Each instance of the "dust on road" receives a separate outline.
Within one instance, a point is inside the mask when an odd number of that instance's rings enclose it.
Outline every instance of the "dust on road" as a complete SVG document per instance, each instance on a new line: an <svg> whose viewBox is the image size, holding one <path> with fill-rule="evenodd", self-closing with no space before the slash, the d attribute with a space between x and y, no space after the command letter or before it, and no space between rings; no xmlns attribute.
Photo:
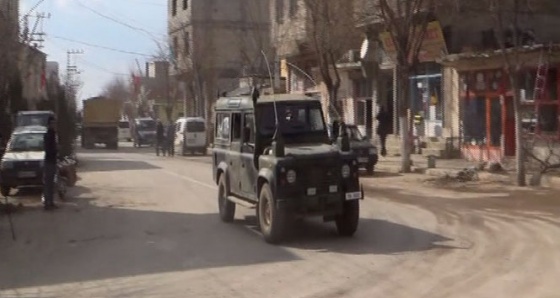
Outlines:
<svg viewBox="0 0 560 298"><path fill-rule="evenodd" d="M310 220L299 224L288 242L280 246L266 245L256 230L253 211L238 208L235 224L223 224L218 219L215 187L211 178L211 168L201 157L183 158L157 158L144 148L140 153L129 151L119 153L98 150L81 153L80 185L72 190L73 197L57 211L50 214L34 208L32 199L26 198L26 210L13 216L19 241L10 241L5 219L0 216L0 297L348 297L557 297L560 289L560 230L558 194L550 191L524 191L517 189L487 187L483 189L436 188L409 177L380 176L363 180L373 184L362 206L359 231L353 239L338 238L333 225Z"/></svg>

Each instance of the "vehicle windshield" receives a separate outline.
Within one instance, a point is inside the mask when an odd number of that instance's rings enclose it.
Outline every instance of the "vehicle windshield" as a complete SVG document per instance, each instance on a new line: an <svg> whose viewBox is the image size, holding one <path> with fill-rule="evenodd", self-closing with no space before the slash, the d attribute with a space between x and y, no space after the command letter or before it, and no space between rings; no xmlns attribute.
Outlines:
<svg viewBox="0 0 560 298"><path fill-rule="evenodd" d="M138 130L143 131L151 131L156 129L156 122L152 120L139 120L141 121L137 121L137 126Z"/></svg>
<svg viewBox="0 0 560 298"><path fill-rule="evenodd" d="M28 134L21 134L13 135L8 148L8 151L44 151L43 141L44 133L30 133Z"/></svg>
<svg viewBox="0 0 560 298"><path fill-rule="evenodd" d="M283 135L292 135L325 132L325 126L320 106L303 103L298 103L294 104L277 104L279 122L282 126ZM259 132L264 136L272 136L274 133L276 128L275 121L275 113L273 104L267 104L260 107L261 115L259 123Z"/></svg>
<svg viewBox="0 0 560 298"><path fill-rule="evenodd" d="M18 127L29 126L47 126L48 119L51 114L45 114L47 113L43 114L28 114L18 115L17 118L17 125Z"/></svg>
<svg viewBox="0 0 560 298"><path fill-rule="evenodd" d="M120 121L119 124L119 128L124 129L130 128L129 127L129 122L127 121Z"/></svg>
<svg viewBox="0 0 560 298"><path fill-rule="evenodd" d="M358 128L354 126L350 126L352 127L347 127L347 132L350 140L356 141L360 141L364 140L364 137Z"/></svg>
<svg viewBox="0 0 560 298"><path fill-rule="evenodd" d="M205 128L205 126L204 122L196 121L190 121L186 122L186 132L204 132Z"/></svg>

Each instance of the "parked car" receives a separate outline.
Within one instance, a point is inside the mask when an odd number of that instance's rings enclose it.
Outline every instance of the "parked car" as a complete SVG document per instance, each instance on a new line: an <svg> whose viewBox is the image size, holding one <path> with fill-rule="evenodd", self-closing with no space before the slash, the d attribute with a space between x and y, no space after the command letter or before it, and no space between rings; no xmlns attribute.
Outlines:
<svg viewBox="0 0 560 298"><path fill-rule="evenodd" d="M128 120L120 120L118 126L118 137L119 141L132 141L132 137L130 128L130 124Z"/></svg>
<svg viewBox="0 0 560 298"><path fill-rule="evenodd" d="M0 193L5 196L9 195L11 189L21 187L39 187L43 185L43 170L44 154L43 137L47 130L45 126L28 126L15 129L6 147L6 151L0 163Z"/></svg>
<svg viewBox="0 0 560 298"><path fill-rule="evenodd" d="M151 118L136 118L134 126L134 147L140 147L143 145L154 145L156 141L156 121Z"/></svg>
<svg viewBox="0 0 560 298"><path fill-rule="evenodd" d="M350 148L357 156L358 165L363 168L365 168L368 174L373 174L375 166L378 161L378 152L377 147L373 144L371 140L362 134L356 125L346 124L347 131L350 141ZM332 140L333 135L332 130L332 126L333 125L329 124L329 136Z"/></svg>
<svg viewBox="0 0 560 298"><path fill-rule="evenodd" d="M206 156L207 150L207 132L204 118L196 117L184 117L178 119L175 124L176 128L175 144L175 150L183 155L190 151L191 155L195 152L199 152Z"/></svg>

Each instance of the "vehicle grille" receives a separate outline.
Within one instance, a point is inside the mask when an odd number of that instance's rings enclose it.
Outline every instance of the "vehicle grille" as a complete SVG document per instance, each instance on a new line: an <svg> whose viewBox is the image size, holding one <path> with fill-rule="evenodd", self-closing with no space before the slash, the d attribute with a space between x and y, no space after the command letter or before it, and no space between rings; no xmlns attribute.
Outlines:
<svg viewBox="0 0 560 298"><path fill-rule="evenodd" d="M317 194L325 194L329 193L329 186L334 185L338 185L340 180L340 171L338 166L334 163L330 164L323 161L315 161L317 162L303 164L299 166L300 170L298 171L299 175L302 179L306 188L315 187L317 190Z"/></svg>

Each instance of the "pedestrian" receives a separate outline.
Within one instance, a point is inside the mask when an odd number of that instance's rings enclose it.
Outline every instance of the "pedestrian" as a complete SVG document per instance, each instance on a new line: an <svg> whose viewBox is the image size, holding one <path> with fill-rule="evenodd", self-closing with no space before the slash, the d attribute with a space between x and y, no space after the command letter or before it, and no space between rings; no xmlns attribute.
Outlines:
<svg viewBox="0 0 560 298"><path fill-rule="evenodd" d="M157 121L156 130L156 155L159 156L159 151L162 150L162 153L165 157L165 152L164 148L165 142L165 137L164 132L165 132L163 124L160 119Z"/></svg>
<svg viewBox="0 0 560 298"><path fill-rule="evenodd" d="M385 106L382 105L379 112L378 113L376 118L378 122L377 129L377 134L380 140L381 146L381 155L385 157L387 153L386 148L386 138L390 131L391 120L391 116L388 112Z"/></svg>
<svg viewBox="0 0 560 298"><path fill-rule="evenodd" d="M57 166L58 152L58 148L56 132L56 124L54 116L49 116L47 124L47 131L44 135L44 169L43 178L44 182L43 201L45 210L49 210L57 208L54 202L55 183Z"/></svg>
<svg viewBox="0 0 560 298"><path fill-rule="evenodd" d="M174 151L175 131L175 124L172 122L170 122L167 128L167 146L168 156L174 156Z"/></svg>

